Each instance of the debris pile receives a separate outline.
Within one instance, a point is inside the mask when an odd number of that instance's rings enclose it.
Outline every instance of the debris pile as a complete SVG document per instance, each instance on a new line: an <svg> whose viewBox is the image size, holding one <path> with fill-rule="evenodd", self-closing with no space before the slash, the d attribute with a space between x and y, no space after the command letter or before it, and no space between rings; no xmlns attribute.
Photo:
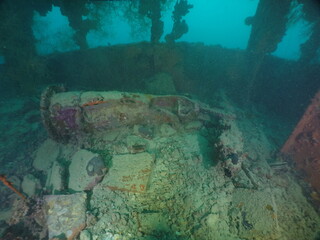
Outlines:
<svg viewBox="0 0 320 240"><path fill-rule="evenodd" d="M266 160L271 158L272 148L262 129L258 128L254 118L250 120L234 117L246 115L232 106L223 94L220 98L226 108L212 108L200 102L183 96L167 95L162 96L119 92L65 92L60 88L48 88L42 96L41 110L44 124L50 136L34 153L33 172L25 176L22 191L29 197L15 206L12 210L14 218L6 222L11 226L3 233L4 239L11 239L21 226L34 239L72 239L91 240L108 239L112 240L161 239L179 240L190 239L226 239L230 240L249 239L269 240L298 238L304 240L312 239L317 233L320 223L319 217L303 195L301 188L295 181L289 171L281 172L272 169ZM305 212L303 216L297 212Z"/></svg>

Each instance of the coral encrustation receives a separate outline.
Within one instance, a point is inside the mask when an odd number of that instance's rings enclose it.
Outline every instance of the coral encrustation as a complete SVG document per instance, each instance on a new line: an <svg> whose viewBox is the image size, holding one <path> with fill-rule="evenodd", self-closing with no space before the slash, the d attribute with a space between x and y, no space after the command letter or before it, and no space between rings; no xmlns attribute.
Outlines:
<svg viewBox="0 0 320 240"><path fill-rule="evenodd" d="M77 120L77 116L78 110L75 108L68 107L66 108L62 108L57 111L57 115L55 117L56 120L60 122L63 122L66 126L66 127L70 129L74 129L78 128Z"/></svg>

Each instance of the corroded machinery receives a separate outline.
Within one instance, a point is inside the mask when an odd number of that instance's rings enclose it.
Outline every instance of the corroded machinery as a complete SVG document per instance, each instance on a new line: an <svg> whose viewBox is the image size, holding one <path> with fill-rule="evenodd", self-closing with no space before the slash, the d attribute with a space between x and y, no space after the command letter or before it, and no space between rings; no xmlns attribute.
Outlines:
<svg viewBox="0 0 320 240"><path fill-rule="evenodd" d="M67 142L73 139L77 141L101 132L111 132L120 128L127 127L133 127L138 124L144 126L149 126L144 130L148 134L146 129L155 128L161 124L168 124L172 127L177 130L188 122L197 121L207 122L213 119L223 117L232 118L233 116L228 116L201 103L182 96L169 95L165 96L160 96L145 94L118 92L114 91L104 92L65 92L64 87L48 87L43 93L41 99L41 113L43 122L48 132L50 137L59 142Z"/></svg>

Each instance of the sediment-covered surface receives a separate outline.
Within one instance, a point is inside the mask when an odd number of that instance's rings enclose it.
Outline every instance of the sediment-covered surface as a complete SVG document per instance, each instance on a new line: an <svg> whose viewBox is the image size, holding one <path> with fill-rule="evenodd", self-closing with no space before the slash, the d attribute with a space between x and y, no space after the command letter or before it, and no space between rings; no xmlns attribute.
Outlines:
<svg viewBox="0 0 320 240"><path fill-rule="evenodd" d="M68 239L236 239L259 239L263 240L278 239L315 239L320 225L320 220L318 215L298 181L290 164L280 163L277 157L278 143L284 140L286 134L280 132L288 126L283 120L272 118L258 111L249 112L235 107L225 94L220 93L216 107L204 105L195 100L189 100L200 105L189 105L198 113L187 115L168 107L168 102L161 101L164 105L157 106L160 110L166 107L166 122L161 118L157 119L147 114L143 120L121 125L117 122L129 121L136 108L126 109L125 116L119 112L123 107L114 107L104 113L121 117L113 122L112 128L106 128L100 117L98 127L90 133L86 132L68 140L46 140L33 152L27 173L18 172L16 178L22 180L24 176L31 173L21 190L19 181L14 182L18 189L29 197L25 202L14 194L6 190L6 199L12 199L13 205L8 203L1 211L3 239L7 239L28 233L29 239L42 239L58 237ZM101 110L99 104L105 104L106 99L93 102L89 99L90 104L80 103L82 107ZM154 107L148 103L143 111L148 111ZM137 98L138 95L126 95L126 101L132 97ZM149 95L147 102L154 97ZM154 121L147 122L148 117Z"/></svg>

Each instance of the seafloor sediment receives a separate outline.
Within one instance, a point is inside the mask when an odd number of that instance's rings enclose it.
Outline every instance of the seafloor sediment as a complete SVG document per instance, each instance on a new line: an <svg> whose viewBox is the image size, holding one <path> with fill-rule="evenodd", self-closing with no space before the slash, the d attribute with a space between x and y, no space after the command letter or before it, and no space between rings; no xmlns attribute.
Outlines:
<svg viewBox="0 0 320 240"><path fill-rule="evenodd" d="M211 108L206 106L202 114L198 105L193 105L198 115L184 115L184 121L179 120L179 112L174 116L175 107L160 105L166 109L165 115L171 117L163 122L154 120L153 115L146 115L141 123L134 121L130 124L119 125L113 121L115 128L104 128L108 121L104 121L94 108L96 104L80 105L91 109L90 115L86 115L86 120L96 127L94 131L88 133L88 125L82 122L85 133L79 137L57 135L55 140L47 139L41 143L34 140L38 147L28 159L20 158L21 164L16 174L10 170L10 159L1 159L2 166L17 179L14 183L28 198L27 202L22 200L8 189L2 197L8 204L1 206L1 224L3 239L9 239L23 234L28 235L28 239L62 239L172 239L208 239L226 240L255 239L259 240L294 239L309 240L315 238L320 227L320 218L295 176L295 172L290 165L279 161L276 154L283 137L283 129L288 128L285 121L271 117L257 111L249 111L235 107L225 94L219 92L219 103ZM6 114L12 114L23 109L27 104L20 104L7 110L3 104L0 110ZM2 146L1 152L20 147L12 137L8 146ZM24 127L40 131L39 122ZM133 116L128 112L124 115L120 115L119 121L127 121L126 116ZM64 125L58 125L64 134L71 133ZM24 115L26 119L32 119L32 112L26 111ZM2 135L10 136L10 131L23 131L17 127ZM112 105L114 111L119 110L116 105ZM151 118L148 126L145 118ZM99 100L103 105L105 100ZM1 185L1 190L6 188Z"/></svg>

